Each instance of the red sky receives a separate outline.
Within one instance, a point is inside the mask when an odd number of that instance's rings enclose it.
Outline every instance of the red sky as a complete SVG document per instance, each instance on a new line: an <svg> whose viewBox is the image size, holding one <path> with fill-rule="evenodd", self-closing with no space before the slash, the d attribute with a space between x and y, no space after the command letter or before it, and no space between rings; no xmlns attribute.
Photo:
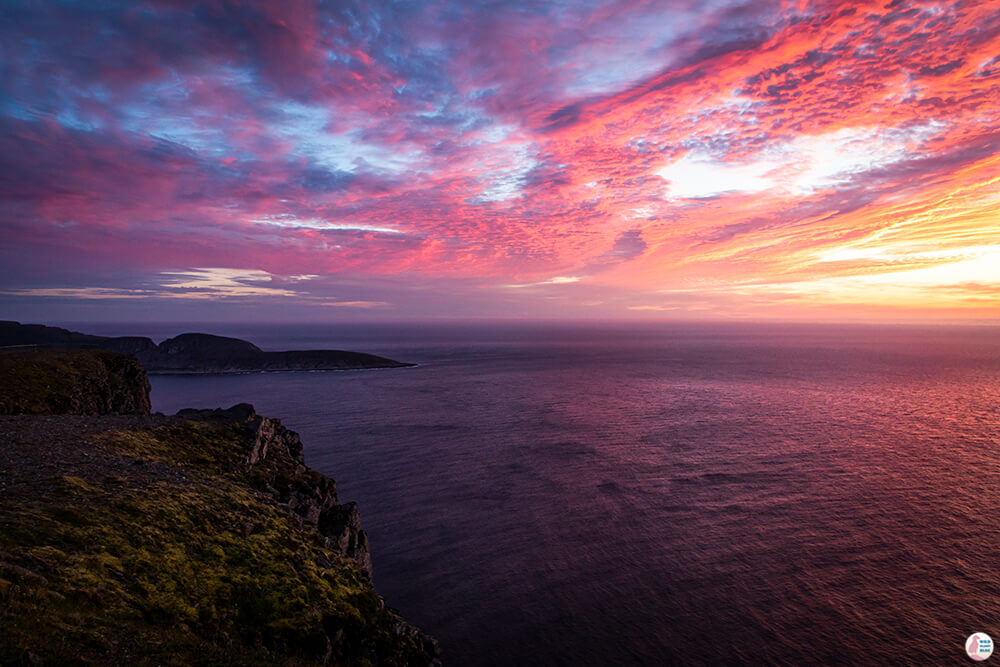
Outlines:
<svg viewBox="0 0 1000 667"><path fill-rule="evenodd" d="M330 9L313 2L155 2L4 3L0 18L0 307L11 318L30 320L288 317L319 320L461 317L884 320L983 319L1000 315L1000 2L727 2L419 3L418 8L359 1Z"/></svg>

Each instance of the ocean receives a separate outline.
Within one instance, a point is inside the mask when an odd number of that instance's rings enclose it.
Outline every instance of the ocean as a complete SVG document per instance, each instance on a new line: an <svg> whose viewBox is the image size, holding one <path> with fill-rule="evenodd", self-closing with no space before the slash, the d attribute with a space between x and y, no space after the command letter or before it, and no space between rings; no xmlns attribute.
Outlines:
<svg viewBox="0 0 1000 667"><path fill-rule="evenodd" d="M536 325L401 326L76 326L93 333L151 335L157 340L192 329L246 338L266 349L350 348L419 364L412 369L152 378L152 408L163 412L247 402L302 434L308 464L337 480L342 500L358 501L371 542L377 590L408 619L439 639L449 665L965 664L964 639L977 631L1000 637L1000 329L987 327L902 327L748 324Z"/></svg>

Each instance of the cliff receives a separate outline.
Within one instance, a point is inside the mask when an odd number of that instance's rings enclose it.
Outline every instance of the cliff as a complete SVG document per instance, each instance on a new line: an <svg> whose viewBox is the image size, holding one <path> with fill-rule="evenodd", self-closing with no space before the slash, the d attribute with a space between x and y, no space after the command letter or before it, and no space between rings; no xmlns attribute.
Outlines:
<svg viewBox="0 0 1000 667"><path fill-rule="evenodd" d="M114 413L125 414L144 414L150 411L149 391L150 387L146 373L132 356L96 350L82 350L77 352L37 351L22 351L0 355L0 415L13 414L56 414L65 413L99 415Z"/></svg>
<svg viewBox="0 0 1000 667"><path fill-rule="evenodd" d="M244 473L247 482L255 489L274 499L280 505L287 508L302 525L322 535L324 545L355 561L370 577L372 572L367 535L361 528L359 509L355 502L339 505L335 483L327 477L305 466L303 447L298 434L285 428L277 419L259 416L250 404L239 404L227 410L181 410L177 416L182 419L209 423L221 429L233 428L239 435L240 448L227 448L231 467Z"/></svg>
<svg viewBox="0 0 1000 667"><path fill-rule="evenodd" d="M226 410L186 410L176 415L29 415L0 417L0 631L0 664L63 664L436 665L438 652L435 641L404 621L373 589L368 541L355 503L340 503L334 481L306 466L299 436L274 419L258 415L250 405L242 404Z"/></svg>
<svg viewBox="0 0 1000 667"><path fill-rule="evenodd" d="M143 337L101 337L40 325L23 325L16 322L0 321L0 347L29 346L48 348L96 348L135 356L148 373L240 373L245 372L337 370L404 367L413 365L374 355L342 350L315 350L265 351L250 342L235 338L199 333L185 333L156 344L152 339Z"/></svg>

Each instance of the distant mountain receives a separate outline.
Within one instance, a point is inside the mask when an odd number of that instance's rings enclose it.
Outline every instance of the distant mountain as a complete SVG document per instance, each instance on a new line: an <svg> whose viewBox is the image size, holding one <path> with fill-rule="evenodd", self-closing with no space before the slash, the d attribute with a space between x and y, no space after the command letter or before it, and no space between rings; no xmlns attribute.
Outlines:
<svg viewBox="0 0 1000 667"><path fill-rule="evenodd" d="M91 335L56 327L26 324L10 321L0 321L0 352L4 348L18 349L21 345L45 348L96 348L135 356L148 373L229 373L275 371L337 370L404 367L413 365L374 355L350 351L332 350L299 350L274 352L264 351L252 343L240 339L201 333L186 333L163 341L157 345L152 339L144 337L108 337Z"/></svg>
<svg viewBox="0 0 1000 667"><path fill-rule="evenodd" d="M104 337L79 333L60 328L34 324L22 324L12 321L0 321L0 347L27 346L50 347L93 347L102 340L108 340Z"/></svg>

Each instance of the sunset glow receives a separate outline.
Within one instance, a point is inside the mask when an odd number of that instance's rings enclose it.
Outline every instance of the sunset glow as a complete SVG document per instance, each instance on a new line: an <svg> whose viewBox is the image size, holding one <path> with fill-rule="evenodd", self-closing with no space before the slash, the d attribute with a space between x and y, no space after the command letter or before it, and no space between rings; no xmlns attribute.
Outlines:
<svg viewBox="0 0 1000 667"><path fill-rule="evenodd" d="M858 319L900 320L997 318L1000 309L1000 2L671 2L345 4L333 10L312 2L182 3L155 0L132 3L4 3L0 25L0 304L15 318L34 320L127 314L138 317L236 317L258 309L292 308L298 317L485 317Z"/></svg>

